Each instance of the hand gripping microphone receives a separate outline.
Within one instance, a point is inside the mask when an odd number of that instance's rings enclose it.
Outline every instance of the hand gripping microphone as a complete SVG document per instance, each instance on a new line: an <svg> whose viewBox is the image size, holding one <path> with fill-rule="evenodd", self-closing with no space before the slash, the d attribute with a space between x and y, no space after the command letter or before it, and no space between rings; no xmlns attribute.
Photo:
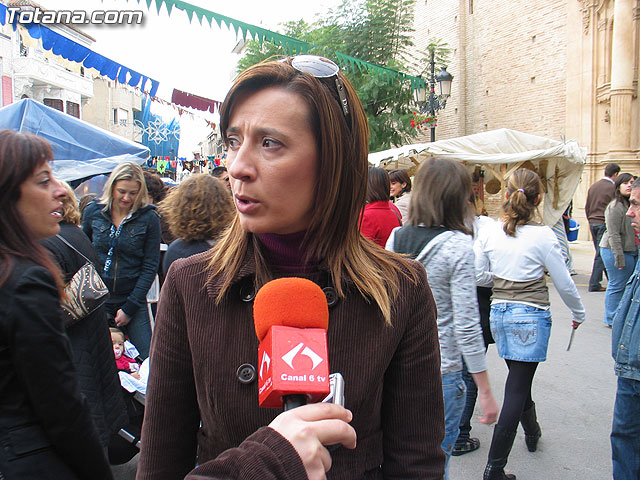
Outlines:
<svg viewBox="0 0 640 480"><path fill-rule="evenodd" d="M311 281L300 278L290 277L276 279L265 284L257 293L254 302L254 322L256 334L260 343L258 350L259 374L259 406L264 407L289 409L306 404L322 401L330 392L328 359L326 334L329 317L327 301L324 293L320 287Z"/></svg>

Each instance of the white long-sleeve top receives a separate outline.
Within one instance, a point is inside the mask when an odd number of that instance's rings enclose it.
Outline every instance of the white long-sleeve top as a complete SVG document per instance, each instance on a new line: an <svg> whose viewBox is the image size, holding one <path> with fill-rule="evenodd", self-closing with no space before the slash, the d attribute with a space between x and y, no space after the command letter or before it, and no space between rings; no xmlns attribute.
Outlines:
<svg viewBox="0 0 640 480"><path fill-rule="evenodd" d="M475 217L473 225L473 230L474 252L475 254L476 248L475 243L477 243L480 232L487 229L491 229L497 222L493 218L486 216L483 215ZM490 274L484 283L482 283L478 280L483 277L483 271L477 271L476 274L476 282L478 287L485 287L489 288L493 287L493 278ZM476 267L479 265L475 261Z"/></svg>
<svg viewBox="0 0 640 480"><path fill-rule="evenodd" d="M515 237L508 236L504 231L502 222L495 222L494 226L489 224L478 232L474 247L476 266L476 280L479 285L484 285L496 278L517 282L528 282L542 278L547 270L557 290L567 307L571 310L573 319L578 322L584 322L586 315L584 307L576 287L565 264L557 238L549 227L542 225L526 225L517 227ZM520 303L527 303L493 297L493 303L508 301ZM549 308L544 305L539 308Z"/></svg>

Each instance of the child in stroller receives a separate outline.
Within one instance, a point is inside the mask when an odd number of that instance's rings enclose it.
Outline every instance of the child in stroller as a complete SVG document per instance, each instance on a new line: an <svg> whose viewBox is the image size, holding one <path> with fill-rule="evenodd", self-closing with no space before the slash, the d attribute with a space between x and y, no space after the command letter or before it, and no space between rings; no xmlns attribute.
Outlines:
<svg viewBox="0 0 640 480"><path fill-rule="evenodd" d="M127 411L129 423L116 434L112 436L108 450L110 464L117 465L125 463L132 459L139 451L146 390L149 371L149 359L142 361L137 350L125 337L122 331L116 328L110 328L114 354Z"/></svg>
<svg viewBox="0 0 640 480"><path fill-rule="evenodd" d="M110 331L116 364L119 372L122 371L131 374L134 378L139 379L140 377L139 372L139 365L133 358L129 357L125 351L125 343L126 341L124 333L118 329L114 328L110 328Z"/></svg>
<svg viewBox="0 0 640 480"><path fill-rule="evenodd" d="M111 335L114 353L122 387L132 393L137 391L144 395L146 391L149 369L148 371L149 359L142 361L137 350L133 344L126 340L123 332L116 328L110 328Z"/></svg>

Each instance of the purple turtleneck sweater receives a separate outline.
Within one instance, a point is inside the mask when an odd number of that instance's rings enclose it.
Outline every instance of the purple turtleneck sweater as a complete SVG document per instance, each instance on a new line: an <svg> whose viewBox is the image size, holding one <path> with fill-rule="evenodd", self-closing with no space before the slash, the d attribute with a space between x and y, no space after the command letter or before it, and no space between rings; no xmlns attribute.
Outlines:
<svg viewBox="0 0 640 480"><path fill-rule="evenodd" d="M305 261L306 252L302 245L306 231L303 231L290 234L276 234L268 233L256 235L264 248L264 254L273 268L280 273L287 275L302 275L317 272L318 268L319 262L315 260Z"/></svg>

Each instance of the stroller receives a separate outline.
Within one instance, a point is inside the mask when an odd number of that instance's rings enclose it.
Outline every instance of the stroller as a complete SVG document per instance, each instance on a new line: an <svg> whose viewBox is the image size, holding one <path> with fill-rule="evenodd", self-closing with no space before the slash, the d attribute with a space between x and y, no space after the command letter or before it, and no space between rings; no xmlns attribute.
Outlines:
<svg viewBox="0 0 640 480"><path fill-rule="evenodd" d="M140 380L135 379L125 372L119 372L121 382L123 398L127 409L128 423L111 437L108 449L109 462L113 465L120 465L128 462L139 452L141 443L140 441L144 411L146 387L146 381L148 377L148 359L143 361L134 346L127 340L124 345L128 357L134 358L139 366Z"/></svg>
<svg viewBox="0 0 640 480"><path fill-rule="evenodd" d="M108 449L108 460L113 465L119 465L129 462L140 450L142 425L143 421L147 379L149 371L149 359L144 360L140 356L138 351L132 343L125 340L125 354L129 357L135 359L139 367L140 380L136 380L124 372L119 372L123 396L127 410L128 424L111 437ZM147 296L147 307L153 330L155 322L155 313L152 305L159 301L160 281L157 274ZM112 318L109 323L115 326ZM165 251L167 245L162 244Z"/></svg>

